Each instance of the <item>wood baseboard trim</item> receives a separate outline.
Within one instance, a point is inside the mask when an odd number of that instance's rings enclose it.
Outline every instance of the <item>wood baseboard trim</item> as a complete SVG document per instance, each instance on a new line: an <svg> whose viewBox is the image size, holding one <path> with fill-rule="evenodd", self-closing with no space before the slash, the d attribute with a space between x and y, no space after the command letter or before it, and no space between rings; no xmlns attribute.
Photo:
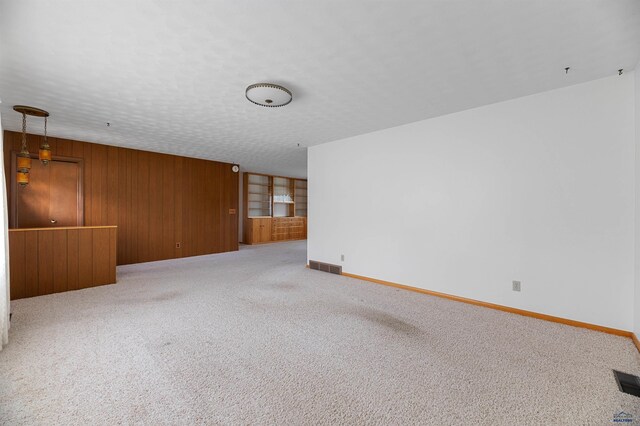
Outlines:
<svg viewBox="0 0 640 426"><path fill-rule="evenodd" d="M344 272L341 275L370 282L407 290L451 300L483 307L534 318L592 330L615 335L631 338L640 352L640 343L633 332L592 324L568 319L534 312L491 303L448 294L424 289L377 279Z"/></svg>
<svg viewBox="0 0 640 426"><path fill-rule="evenodd" d="M634 334L636 333L631 333L631 338L633 342L640 353L640 341L636 335Z"/></svg>

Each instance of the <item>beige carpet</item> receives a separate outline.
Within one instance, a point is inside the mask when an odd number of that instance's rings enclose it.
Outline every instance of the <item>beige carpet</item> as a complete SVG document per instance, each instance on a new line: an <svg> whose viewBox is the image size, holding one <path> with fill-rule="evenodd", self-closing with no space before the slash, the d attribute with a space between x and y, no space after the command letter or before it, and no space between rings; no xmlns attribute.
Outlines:
<svg viewBox="0 0 640 426"><path fill-rule="evenodd" d="M241 252L121 267L118 271L120 284L14 302L10 345L0 353L0 424L290 424L559 425L612 424L614 414L624 409L640 421L640 399L618 392L611 369L640 374L640 357L629 339L532 319L305 269L305 242L243 247Z"/></svg>

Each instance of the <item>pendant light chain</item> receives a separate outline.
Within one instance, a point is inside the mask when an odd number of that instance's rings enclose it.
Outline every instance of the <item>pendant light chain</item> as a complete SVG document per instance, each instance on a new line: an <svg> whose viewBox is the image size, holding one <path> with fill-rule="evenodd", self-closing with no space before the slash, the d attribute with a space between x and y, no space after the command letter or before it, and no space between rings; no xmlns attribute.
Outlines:
<svg viewBox="0 0 640 426"><path fill-rule="evenodd" d="M22 136L21 151L16 155L17 181L20 186L26 186L29 182L29 172L31 168L31 158L27 148L26 133L27 126L26 121L26 114L23 110L22 115Z"/></svg>
<svg viewBox="0 0 640 426"><path fill-rule="evenodd" d="M26 120L26 113L22 112L22 135L21 152L23 152L27 151L26 146L27 146L26 141L26 131L27 127Z"/></svg>
<svg viewBox="0 0 640 426"><path fill-rule="evenodd" d="M51 150L49 145L47 141L47 115L44 118L44 141L40 147L39 154L39 158L43 165L47 165L52 159Z"/></svg>

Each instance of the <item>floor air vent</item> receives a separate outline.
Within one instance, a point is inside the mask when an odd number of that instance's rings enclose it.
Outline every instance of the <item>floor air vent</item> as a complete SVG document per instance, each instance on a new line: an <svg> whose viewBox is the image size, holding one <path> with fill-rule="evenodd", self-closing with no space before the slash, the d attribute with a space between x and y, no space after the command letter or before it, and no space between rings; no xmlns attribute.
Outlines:
<svg viewBox="0 0 640 426"><path fill-rule="evenodd" d="M640 377L633 375L614 370L613 371L614 375L620 391L629 394L640 397Z"/></svg>
<svg viewBox="0 0 640 426"><path fill-rule="evenodd" d="M340 275L342 274L342 266L315 261L310 260L309 265L310 269L322 271Z"/></svg>

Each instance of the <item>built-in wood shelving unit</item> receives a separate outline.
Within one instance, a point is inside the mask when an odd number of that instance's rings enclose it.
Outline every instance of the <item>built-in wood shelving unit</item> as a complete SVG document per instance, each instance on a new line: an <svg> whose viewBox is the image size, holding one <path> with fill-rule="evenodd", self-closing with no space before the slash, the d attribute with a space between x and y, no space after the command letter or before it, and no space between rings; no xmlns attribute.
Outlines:
<svg viewBox="0 0 640 426"><path fill-rule="evenodd" d="M274 176L252 173L244 173L244 243L249 244L299 239L306 239L307 193L307 181L290 177Z"/></svg>

